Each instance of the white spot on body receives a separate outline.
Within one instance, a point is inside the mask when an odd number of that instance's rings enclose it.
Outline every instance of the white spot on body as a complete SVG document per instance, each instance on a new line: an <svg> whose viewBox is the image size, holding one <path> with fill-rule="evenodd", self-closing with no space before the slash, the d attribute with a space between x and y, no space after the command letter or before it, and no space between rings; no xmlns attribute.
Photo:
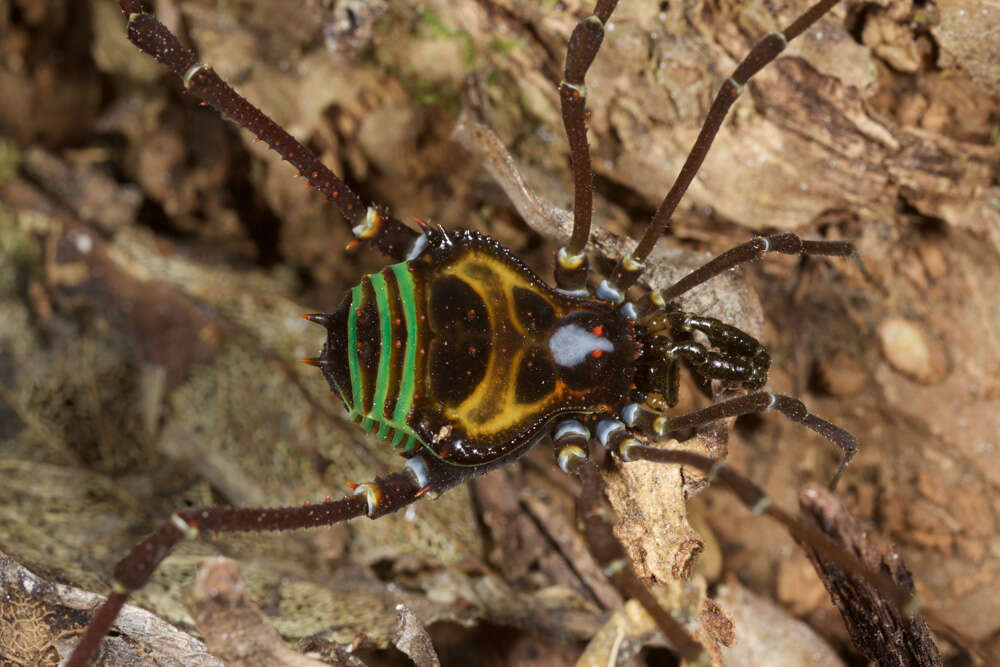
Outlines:
<svg viewBox="0 0 1000 667"><path fill-rule="evenodd" d="M578 421L574 420L567 420L560 423L555 430L553 438L557 440L568 434L575 434L587 439L590 439L590 431Z"/></svg>
<svg viewBox="0 0 1000 667"><path fill-rule="evenodd" d="M549 341L549 347L556 364L565 367L574 367L585 361L594 351L614 352L614 344L606 338L597 335L576 324L570 324L561 327L555 331Z"/></svg>
<svg viewBox="0 0 1000 667"><path fill-rule="evenodd" d="M603 420L598 423L596 429L597 437L602 446L607 447L608 445L608 441L612 433L626 428L622 422L615 420Z"/></svg>
<svg viewBox="0 0 1000 667"><path fill-rule="evenodd" d="M406 261L411 261L417 257L426 249L428 242L426 235L422 234L418 236L406 257Z"/></svg>
<svg viewBox="0 0 1000 667"><path fill-rule="evenodd" d="M428 469L425 462L419 454L407 460L405 467L413 476L416 483L421 488L427 485L429 481Z"/></svg>

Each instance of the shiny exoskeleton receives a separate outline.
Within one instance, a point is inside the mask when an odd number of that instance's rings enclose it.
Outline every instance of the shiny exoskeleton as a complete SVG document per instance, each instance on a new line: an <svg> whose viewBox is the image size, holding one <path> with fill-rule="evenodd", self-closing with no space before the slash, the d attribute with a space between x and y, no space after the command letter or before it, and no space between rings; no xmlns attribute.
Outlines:
<svg viewBox="0 0 1000 667"><path fill-rule="evenodd" d="M66 665L82 667L95 655L129 594L143 587L176 543L223 531L286 530L330 525L363 515L380 517L516 459L542 437L551 434L559 467L581 479L579 518L591 551L617 585L643 605L680 655L693 662L705 662L703 647L661 607L633 573L601 507L601 476L589 456L589 445L596 441L622 462L641 460L694 466L728 483L747 505L793 526L750 482L696 454L651 446L643 441L737 415L774 410L830 439L844 452L834 483L858 449L854 436L812 414L796 399L764 391L770 362L767 350L750 335L723 322L679 310L675 298L735 266L772 253L858 257L850 242L801 239L791 232L755 237L705 263L666 289L630 301L626 295L641 277L646 260L703 161L729 109L752 77L838 1L820 0L783 30L763 37L720 87L692 149L640 242L593 291L589 286L586 249L591 227L593 180L587 136L585 75L598 52L617 0L598 0L592 15L579 22L570 40L559 94L574 176L573 235L555 256L555 288L548 286L497 242L475 232L442 230L422 223L420 233L362 199L293 137L221 79L136 0L119 0L132 43L174 71L191 94L264 141L342 212L360 243L381 252L395 263L355 285L335 312L305 316L329 331L321 356L305 361L319 367L356 422L397 447L406 458L403 470L354 486L354 494L313 505L250 509L215 507L181 509L118 562L111 594L98 610ZM684 364L702 384L713 379L748 392L681 416L666 413L677 401L678 374ZM866 571L850 557L833 552L805 528L788 529L861 578ZM903 605L907 597L891 584L879 584L887 599Z"/></svg>
<svg viewBox="0 0 1000 667"><path fill-rule="evenodd" d="M351 290L334 313L309 316L330 331L322 354L315 362L344 403L353 420L398 447L407 458L423 450L454 466L476 466L488 463L534 442L557 415L617 417L628 407L645 401L668 408L676 405L680 361L686 362L701 378L718 379L757 389L766 383L769 358L765 349L751 336L719 321L673 310L637 324L633 309L588 296L575 296L550 287L499 243L474 231L452 232L426 227L412 258L369 276ZM715 350L693 340L692 331L703 332Z"/></svg>
<svg viewBox="0 0 1000 667"><path fill-rule="evenodd" d="M449 232L428 228L419 255L366 278L348 294L336 312L320 318L330 332L318 364L357 422L412 455L420 446L448 464L471 466L485 464L536 440L553 418L561 414L617 413L628 401L634 382L634 364L640 353L635 323L606 301L565 295L549 287L498 242L473 231Z"/></svg>

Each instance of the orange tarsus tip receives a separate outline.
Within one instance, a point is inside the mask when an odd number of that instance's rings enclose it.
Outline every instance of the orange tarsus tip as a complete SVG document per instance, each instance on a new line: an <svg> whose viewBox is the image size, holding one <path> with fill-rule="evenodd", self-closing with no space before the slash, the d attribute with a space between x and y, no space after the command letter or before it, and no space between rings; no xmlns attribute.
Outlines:
<svg viewBox="0 0 1000 667"><path fill-rule="evenodd" d="M322 367L322 361L318 358L304 358L299 361L306 364L317 367Z"/></svg>
<svg viewBox="0 0 1000 667"><path fill-rule="evenodd" d="M431 488L431 486L430 485L426 485L420 489L415 495L414 498L419 498L426 494Z"/></svg>
<svg viewBox="0 0 1000 667"><path fill-rule="evenodd" d="M358 488L358 484L348 481L347 480L346 484L352 491L357 489Z"/></svg>
<svg viewBox="0 0 1000 667"><path fill-rule="evenodd" d="M353 250L361 245L361 242L357 239L352 239L345 247L346 250Z"/></svg>
<svg viewBox="0 0 1000 667"><path fill-rule="evenodd" d="M430 228L430 227L427 221L419 217L414 217L415 223L420 227L422 231L427 232Z"/></svg>

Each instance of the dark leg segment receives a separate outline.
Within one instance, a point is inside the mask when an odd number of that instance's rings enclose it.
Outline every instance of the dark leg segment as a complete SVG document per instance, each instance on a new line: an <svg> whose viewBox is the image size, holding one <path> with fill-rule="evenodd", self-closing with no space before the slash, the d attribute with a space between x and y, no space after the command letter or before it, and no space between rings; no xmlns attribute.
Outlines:
<svg viewBox="0 0 1000 667"><path fill-rule="evenodd" d="M706 408L675 417L669 417L647 412L641 419L638 425L651 428L657 435L664 436L672 432L693 428L721 419L771 410L776 410L793 422L799 423L827 439L839 447L843 453L843 458L830 483L831 488L835 487L843 473L857 452L858 446L856 438L847 431L808 412L803 403L797 399L768 392L756 392L720 402Z"/></svg>
<svg viewBox="0 0 1000 667"><path fill-rule="evenodd" d="M581 483L581 492L577 502L577 515L589 549L611 581L633 599L637 600L652 617L672 648L690 664L705 664L707 659L706 651L668 611L663 609L646 587L634 574L622 546L614 536L610 518L602 503L602 484L600 475L594 464L587 458L585 438L573 429L557 435L555 439L557 463L565 472L576 475ZM628 437L634 447L639 442Z"/></svg>
<svg viewBox="0 0 1000 667"><path fill-rule="evenodd" d="M121 10L128 20L127 34L132 43L180 76L189 91L224 116L251 132L296 168L312 187L322 192L327 199L337 205L343 215L353 227L357 237L396 260L405 259L418 234L399 221L372 207L366 207L355 193L337 176L280 126L240 95L207 66L199 62L193 52L184 47L170 31L151 14L144 13L140 0L120 0Z"/></svg>
<svg viewBox="0 0 1000 667"><path fill-rule="evenodd" d="M407 469L355 487L355 494L336 501L327 498L324 503L291 508L245 509L222 507L198 508L179 511L127 554L115 567L113 591L99 609L66 663L66 667L84 667L91 661L129 594L145 586L160 563L180 541L223 532L236 532L290 530L331 525L365 514L374 519L397 510L413 502L430 489L438 487L437 481L429 478L426 466L408 464ZM444 489L450 481L440 483Z"/></svg>
<svg viewBox="0 0 1000 667"><path fill-rule="evenodd" d="M678 296L722 273L743 263L755 260L770 252L794 255L794 254L845 257L852 257L866 276L869 276L853 244L846 241L804 241L792 233L779 233L764 237L756 237L719 255L662 291L645 295L639 303L640 313L663 307Z"/></svg>
<svg viewBox="0 0 1000 667"><path fill-rule="evenodd" d="M836 4L839 0L820 0L782 32L769 34L758 42L722 86L714 99L701 130L673 185L653 217L649 227L632 254L622 259L609 280L610 285L617 291L622 293L635 282L642 270L642 264L666 228L673 213L700 167L731 106L752 76L781 53L789 41L799 35Z"/></svg>
<svg viewBox="0 0 1000 667"><path fill-rule="evenodd" d="M568 291L576 291L585 288L588 269L588 263L584 250L588 240L592 216L593 176L587 136L585 76L600 48L604 35L604 26L617 5L618 0L599 0L593 14L576 26L568 46L563 80L559 87L563 121L570 149L574 180L574 226L569 244L559 249L556 254L555 280L559 288Z"/></svg>

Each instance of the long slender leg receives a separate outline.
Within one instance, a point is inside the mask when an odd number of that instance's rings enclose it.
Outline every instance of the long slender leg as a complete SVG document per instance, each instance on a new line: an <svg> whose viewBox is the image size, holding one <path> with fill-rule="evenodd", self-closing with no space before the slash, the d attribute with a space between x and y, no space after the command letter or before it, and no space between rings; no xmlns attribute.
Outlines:
<svg viewBox="0 0 1000 667"><path fill-rule="evenodd" d="M429 467L421 456L408 459L405 470L387 475L357 486L353 495L334 501L329 498L323 503L289 508L247 509L224 507L196 508L181 510L130 551L115 567L112 592L98 610L67 662L65 667L84 667L91 661L129 594L145 586L163 559L182 541L222 532L237 532L290 530L331 525L362 515L375 519L410 504L426 493L442 491L461 480L450 478L446 469L432 463Z"/></svg>
<svg viewBox="0 0 1000 667"><path fill-rule="evenodd" d="M756 237L719 255L685 276L669 287L659 292L646 295L640 300L639 308L641 313L653 308L661 308L680 295L722 273L743 263L755 260L771 252L793 255L797 254L845 257L852 257L867 277L868 273L852 243L845 241L804 241L792 233L779 233L763 237Z"/></svg>
<svg viewBox="0 0 1000 667"><path fill-rule="evenodd" d="M710 482L722 482L749 509L756 514L764 514L778 521L798 540L809 545L838 567L869 583L887 599L902 609L912 609L915 601L914 596L900 587L882 572L870 570L819 530L789 514L779 507L754 483L728 466L724 460L718 461L688 451L663 449L633 442L625 442L613 451L625 462L638 460L685 465L695 468L708 475Z"/></svg>
<svg viewBox="0 0 1000 667"><path fill-rule="evenodd" d="M673 213L700 167L731 106L741 93L749 79L782 52L789 41L798 36L836 4L839 0L820 0L810 8L783 31L769 34L758 42L725 82L715 97L700 132L673 185L654 215L649 227L632 254L623 258L607 282L613 293L624 295L625 290L635 282L641 273L643 263L655 244L666 228Z"/></svg>
<svg viewBox="0 0 1000 667"><path fill-rule="evenodd" d="M706 475L710 483L721 483L754 514L763 514L783 525L794 539L822 557L827 570L840 571L871 586L886 603L895 606L902 616L908 619L920 614L933 629L981 658L985 664L998 664L995 650L967 637L932 609L925 607L919 597L897 583L883 571L867 567L859 558L809 522L793 516L778 506L754 483L728 466L725 460L716 460L688 451L666 449L643 445L625 429L617 428L601 440L602 445L625 464L638 460L686 466L699 470ZM588 545L599 561L628 595L640 601L678 652L689 660L700 660L706 657L704 650L670 615L661 608L632 574L620 545L611 532L610 521L600 504L601 485L599 473L586 454L590 432L576 422L564 422L568 427L554 433L558 466L580 477L582 488L578 503L578 511Z"/></svg>
<svg viewBox="0 0 1000 667"><path fill-rule="evenodd" d="M623 548L613 534L610 520L601 502L602 494L601 477L595 465L588 459L586 451L590 436L589 432L577 422L570 420L562 423L557 429L554 439L558 464L563 471L577 476L581 483L581 492L577 502L577 513L589 549L610 579L630 597L639 601L654 620L674 650L691 664L704 664L706 651L655 599L633 572Z"/></svg>
<svg viewBox="0 0 1000 667"><path fill-rule="evenodd" d="M750 480L729 467L724 460L718 461L687 451L664 449L643 445L630 441L623 441L621 446L613 452L624 462L639 460L687 466L702 471L711 483L720 482L731 492L754 514L763 514L783 525L795 540L808 546L825 560L824 568L848 573L852 579L864 581L876 591L885 603L895 606L902 617L909 619L920 614L935 631L960 646L967 648L985 664L1000 664L1000 659L993 648L966 636L909 590L893 581L886 571L866 567L860 559L807 521L793 516L775 504L765 492Z"/></svg>
<svg viewBox="0 0 1000 667"><path fill-rule="evenodd" d="M830 483L831 488L835 487L843 473L855 455L858 449L857 439L847 431L808 412L804 404L798 399L765 391L761 391L718 402L706 408L674 417L669 417L645 410L637 419L637 427L648 428L661 437L669 433L696 427L724 418L775 410L794 422L799 423L829 440L842 450L842 460Z"/></svg>
<svg viewBox="0 0 1000 667"><path fill-rule="evenodd" d="M600 48L604 35L604 26L617 5L618 0L599 0L592 16L580 22L575 28L568 45L563 81L559 85L563 121L570 149L574 180L574 216L573 232L568 245L560 248L556 254L555 281L560 289L572 292L585 288L588 269L588 262L584 250L588 240L592 217L593 177L587 133L585 76Z"/></svg>
<svg viewBox="0 0 1000 667"><path fill-rule="evenodd" d="M366 207L346 183L309 152L305 147L227 84L208 66L198 61L195 54L183 46L173 34L152 15L144 12L140 0L120 0L120 8L128 20L127 34L132 43L180 76L187 90L224 116L251 132L298 170L311 186L323 193L327 200L336 204L360 241L372 246L393 259L404 260L418 240L418 233L375 207Z"/></svg>

